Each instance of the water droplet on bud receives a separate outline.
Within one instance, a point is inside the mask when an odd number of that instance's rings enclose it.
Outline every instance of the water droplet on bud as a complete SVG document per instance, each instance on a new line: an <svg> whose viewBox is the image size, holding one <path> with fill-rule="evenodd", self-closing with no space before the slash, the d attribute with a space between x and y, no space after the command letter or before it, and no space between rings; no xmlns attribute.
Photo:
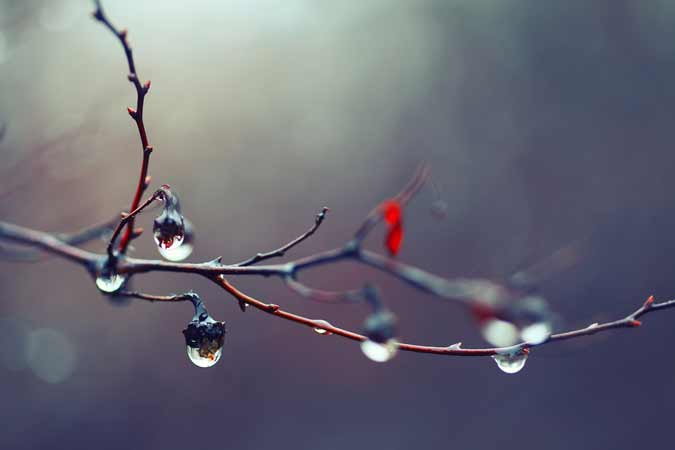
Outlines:
<svg viewBox="0 0 675 450"><path fill-rule="evenodd" d="M216 321L208 315L204 320L198 319L193 319L183 331L187 346L187 354L190 361L197 366L203 368L210 367L216 364L221 357L225 333L225 326L224 322Z"/></svg>
<svg viewBox="0 0 675 450"><path fill-rule="evenodd" d="M317 334L325 336L332 335L333 333L327 330L320 328L314 328L314 330ZM318 319L320 320L314 320L314 323L318 325L331 326L332 326L330 323L324 320Z"/></svg>
<svg viewBox="0 0 675 450"><path fill-rule="evenodd" d="M114 293L121 289L124 284L126 280L125 276L115 273L103 272L97 277L95 281L97 288L101 291L105 293Z"/></svg>
<svg viewBox="0 0 675 450"><path fill-rule="evenodd" d="M552 332L552 325L548 322L537 322L539 323L534 323L522 328L520 335L522 340L525 342L536 345L540 344L544 342L548 339Z"/></svg>
<svg viewBox="0 0 675 450"><path fill-rule="evenodd" d="M185 259L190 256L194 248L193 242L194 240L194 234L192 224L187 219L183 219L184 229L181 241L177 246L175 238L173 244L170 248L165 248L159 243L157 238L155 236L155 242L157 243L159 252L166 260L177 262Z"/></svg>
<svg viewBox="0 0 675 450"><path fill-rule="evenodd" d="M210 367L214 365L218 362L221 357L222 353L222 347L215 351L215 352L202 355L200 349L187 346L187 354L190 361L194 364L199 367L206 368Z"/></svg>
<svg viewBox="0 0 675 450"><path fill-rule="evenodd" d="M502 354L493 355L492 357L495 361L498 367L504 372L510 374L514 374L518 372L523 369L527 360L528 356L528 352L520 351L516 353Z"/></svg>
<svg viewBox="0 0 675 450"><path fill-rule="evenodd" d="M181 246L183 242L183 234L178 234L168 235L164 234L160 231L154 231L154 238L155 242L160 250L165 250L167 251L174 250Z"/></svg>
<svg viewBox="0 0 675 450"><path fill-rule="evenodd" d="M505 347L513 345L518 342L519 334L517 327L512 323L498 319L491 319L484 322L481 327L481 333L484 339L491 344L497 347Z"/></svg>
<svg viewBox="0 0 675 450"><path fill-rule="evenodd" d="M370 340L366 340L361 343L361 349L366 357L375 362L386 362L392 359L396 355L398 348L396 339L391 339L386 342L381 344Z"/></svg>

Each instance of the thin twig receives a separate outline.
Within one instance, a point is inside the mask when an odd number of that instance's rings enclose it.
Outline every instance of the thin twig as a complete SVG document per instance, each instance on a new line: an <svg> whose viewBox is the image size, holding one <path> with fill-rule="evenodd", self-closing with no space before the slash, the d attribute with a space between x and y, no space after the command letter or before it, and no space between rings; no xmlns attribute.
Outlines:
<svg viewBox="0 0 675 450"><path fill-rule="evenodd" d="M153 148L149 143L143 119L144 105L144 100L150 88L151 84L149 80L142 85L136 69L131 47L128 42L126 29L119 30L113 26L107 17L102 7L100 0L94 0L95 6L93 17L104 25L112 32L122 45L128 65L129 73L127 77L135 88L137 95L136 109L129 107L128 112L132 119L136 122L142 146L142 160L140 173L136 190L129 211L133 211L137 209L139 205L143 194L149 185L151 179L148 175L149 161ZM131 240L134 236L134 221L132 217L126 224L126 230L120 241L118 249L121 255L125 253Z"/></svg>
<svg viewBox="0 0 675 450"><path fill-rule="evenodd" d="M234 265L241 266L246 266L253 265L264 260L276 257L283 257L287 251L299 244L312 235L313 235L322 223L325 218L326 214L330 209L326 207L323 207L321 212L315 216L315 221L311 228L301 235L278 249L265 253L259 253L252 257Z"/></svg>

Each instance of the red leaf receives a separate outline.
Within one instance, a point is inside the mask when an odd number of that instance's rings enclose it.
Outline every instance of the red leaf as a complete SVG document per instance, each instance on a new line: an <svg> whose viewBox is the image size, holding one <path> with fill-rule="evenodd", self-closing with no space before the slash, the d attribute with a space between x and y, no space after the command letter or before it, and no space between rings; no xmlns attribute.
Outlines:
<svg viewBox="0 0 675 450"><path fill-rule="evenodd" d="M382 210L384 219L388 224L393 225L397 225L401 220L401 206L397 201L393 200L389 200L382 203Z"/></svg>
<svg viewBox="0 0 675 450"><path fill-rule="evenodd" d="M390 229L386 239L386 245L391 255L396 255L400 249L404 236L402 224L399 220L399 222L393 225Z"/></svg>

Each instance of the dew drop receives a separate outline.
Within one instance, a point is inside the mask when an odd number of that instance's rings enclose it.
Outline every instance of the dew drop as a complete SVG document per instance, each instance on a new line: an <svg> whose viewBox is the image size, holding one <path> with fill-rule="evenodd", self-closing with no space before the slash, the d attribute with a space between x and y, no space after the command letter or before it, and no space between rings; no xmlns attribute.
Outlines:
<svg viewBox="0 0 675 450"><path fill-rule="evenodd" d="M112 293L116 292L121 289L124 284L126 280L125 276L113 273L101 273L95 280L96 285L99 290L106 293Z"/></svg>
<svg viewBox="0 0 675 450"><path fill-rule="evenodd" d="M518 342L519 334L517 327L513 324L509 322L497 319L491 319L485 322L484 322L481 328L481 333L484 339L491 344L497 347L505 347L513 345Z"/></svg>
<svg viewBox="0 0 675 450"><path fill-rule="evenodd" d="M523 369L527 360L528 356L527 352L520 351L516 353L501 354L493 355L492 357L495 361L498 367L504 372L510 374L514 374L518 372Z"/></svg>
<svg viewBox="0 0 675 450"><path fill-rule="evenodd" d="M193 245L186 243L178 246L174 246L170 248L164 248L160 245L158 245L158 250L161 255L166 259L170 261L181 261L189 257L192 252L194 248Z"/></svg>
<svg viewBox="0 0 675 450"><path fill-rule="evenodd" d="M314 328L314 332L315 332L320 335L325 336L332 335L333 333L327 330L320 328ZM332 326L330 323L324 320L318 319L319 320L314 320L314 323L317 324L327 326Z"/></svg>
<svg viewBox="0 0 675 450"><path fill-rule="evenodd" d="M540 344L544 342L548 339L552 332L552 328L550 322L539 322L527 326L522 329L520 335L522 340L525 342L536 345Z"/></svg>
<svg viewBox="0 0 675 450"><path fill-rule="evenodd" d="M187 354L190 361L194 364L199 367L206 368L211 367L217 363L221 357L222 353L222 347L218 348L215 352L203 355L199 348L187 346Z"/></svg>
<svg viewBox="0 0 675 450"><path fill-rule="evenodd" d="M178 234L170 236L162 235L162 233L157 230L154 234L154 239L157 246L159 250L163 249L168 251L177 249L182 245L184 237L182 234Z"/></svg>
<svg viewBox="0 0 675 450"><path fill-rule="evenodd" d="M396 339L391 339L382 344L370 340L366 340L361 343L361 349L365 356L371 360L377 362L386 362L392 359L396 355L398 348Z"/></svg>

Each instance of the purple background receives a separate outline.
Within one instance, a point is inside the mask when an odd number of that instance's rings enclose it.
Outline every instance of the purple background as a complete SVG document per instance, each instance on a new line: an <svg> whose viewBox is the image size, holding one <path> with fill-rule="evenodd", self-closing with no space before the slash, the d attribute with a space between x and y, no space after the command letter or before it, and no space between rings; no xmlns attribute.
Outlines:
<svg viewBox="0 0 675 450"><path fill-rule="evenodd" d="M289 256L297 257L344 243L371 207L400 189L421 159L429 162L448 209L448 220L439 223L428 214L433 196L426 190L406 212L406 238L400 258L444 276L504 277L574 243L575 265L548 277L541 289L569 328L621 317L638 307L650 293L665 301L675 294L673 259L675 240L673 125L675 117L675 5L671 1L407 0L237 0L181 2L108 0L107 12L116 25L128 27L141 78L153 80L145 120L154 151L151 166L154 184L171 183L198 232L194 262L221 256L229 263L275 247L305 230L323 204L332 210L319 232ZM210 445L231 449L460 448L668 448L675 394L674 318L669 311L645 317L644 326L535 350L522 373L506 376L487 358L459 358L403 354L384 366L365 360L354 342L314 335L310 330L252 310L243 315L230 297L201 278L153 273L136 279L134 286L157 295L196 289L217 318L227 321L230 330L222 359L212 370L194 368L187 359L180 332L192 315L188 305L133 304L116 308L103 298L81 268L56 258L35 265L0 263L0 423L0 448L187 448ZM134 190L141 153L135 128L124 110L135 101L119 45L107 31L86 16L92 9L87 1L0 1L0 120L8 125L0 149L0 219L45 230L68 231L106 219L128 204ZM375 280L400 319L403 340L438 345L484 346L466 310L420 293L358 265L342 264L310 271L303 278L325 288L360 286L364 280ZM233 279L244 291L298 313L358 329L366 312L365 307L313 305L287 291L278 279ZM62 378L50 384L26 359L26 344L25 333L47 328L60 338L30 350L48 364L65 364L58 351L65 351L72 361ZM135 256L156 258L149 235L135 241ZM381 250L381 230L368 243Z"/></svg>

